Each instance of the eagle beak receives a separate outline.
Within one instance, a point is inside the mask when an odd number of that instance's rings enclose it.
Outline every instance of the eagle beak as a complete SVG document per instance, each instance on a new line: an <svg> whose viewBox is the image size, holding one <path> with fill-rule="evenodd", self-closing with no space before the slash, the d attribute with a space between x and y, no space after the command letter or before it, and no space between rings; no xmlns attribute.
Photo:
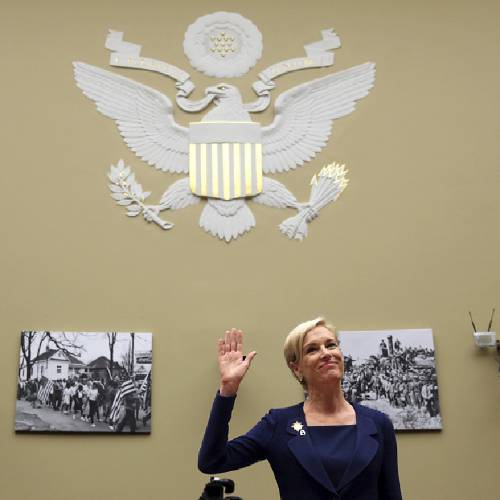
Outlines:
<svg viewBox="0 0 500 500"><path fill-rule="evenodd" d="M207 87L205 90L205 94L206 96L211 95L219 96L225 94L225 90L218 88L218 86L210 86L212 87Z"/></svg>

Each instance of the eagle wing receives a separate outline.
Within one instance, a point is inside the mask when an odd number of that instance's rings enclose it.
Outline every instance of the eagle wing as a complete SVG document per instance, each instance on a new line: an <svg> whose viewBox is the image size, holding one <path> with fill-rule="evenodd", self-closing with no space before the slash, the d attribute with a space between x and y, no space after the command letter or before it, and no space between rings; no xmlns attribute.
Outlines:
<svg viewBox="0 0 500 500"><path fill-rule="evenodd" d="M263 172L268 173L284 172L295 168L312 159L326 144L331 133L332 123L334 119L350 114L355 108L355 102L368 94L373 85L375 76L375 64L365 63L297 86L281 94L275 102L275 119L270 125L262 128Z"/></svg>
<svg viewBox="0 0 500 500"><path fill-rule="evenodd" d="M163 171L176 172L188 172L188 129L177 124L173 118L171 101L163 94L152 88L129 79L94 66L79 62L74 62L74 71L76 83L86 96L93 100L101 113L115 120L121 135L126 143L134 153L148 163Z"/></svg>

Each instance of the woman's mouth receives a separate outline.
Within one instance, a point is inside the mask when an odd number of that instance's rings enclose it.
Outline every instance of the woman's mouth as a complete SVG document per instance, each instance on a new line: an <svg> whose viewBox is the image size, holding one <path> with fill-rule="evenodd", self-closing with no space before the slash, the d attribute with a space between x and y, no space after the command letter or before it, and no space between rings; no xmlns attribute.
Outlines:
<svg viewBox="0 0 500 500"><path fill-rule="evenodd" d="M330 361L326 362L321 365L320 364L320 368L329 368L335 366L337 366L337 363L333 361Z"/></svg>

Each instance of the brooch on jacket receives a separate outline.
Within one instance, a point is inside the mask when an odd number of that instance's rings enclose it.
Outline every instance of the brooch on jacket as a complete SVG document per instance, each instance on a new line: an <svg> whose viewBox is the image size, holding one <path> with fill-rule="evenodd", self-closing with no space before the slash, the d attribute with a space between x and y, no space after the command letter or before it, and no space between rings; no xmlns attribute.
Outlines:
<svg viewBox="0 0 500 500"><path fill-rule="evenodd" d="M304 429L302 428L304 427L303 424L298 421L297 421L293 423L291 427L302 436L306 434Z"/></svg>

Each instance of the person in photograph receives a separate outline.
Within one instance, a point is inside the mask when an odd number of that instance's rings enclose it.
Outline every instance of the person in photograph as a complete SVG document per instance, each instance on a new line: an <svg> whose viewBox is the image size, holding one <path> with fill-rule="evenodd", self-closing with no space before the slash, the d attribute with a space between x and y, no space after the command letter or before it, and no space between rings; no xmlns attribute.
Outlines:
<svg viewBox="0 0 500 500"><path fill-rule="evenodd" d="M125 411L125 415L119 423L116 428L116 433L121 433L125 427L125 426L129 426L131 434L136 432L136 409L138 404L139 396L137 390L135 391L131 393L126 395L123 399L123 403Z"/></svg>
<svg viewBox="0 0 500 500"><path fill-rule="evenodd" d="M87 379L84 386L84 390L87 394L88 393L92 390L92 380L88 379Z"/></svg>
<svg viewBox="0 0 500 500"><path fill-rule="evenodd" d="M109 380L103 384L104 388L103 393L102 414L102 420L107 423L109 408L109 397L111 385Z"/></svg>
<svg viewBox="0 0 500 500"><path fill-rule="evenodd" d="M57 412L60 408L62 404L62 393L63 391L60 380L55 380L53 384L53 410Z"/></svg>
<svg viewBox="0 0 500 500"><path fill-rule="evenodd" d="M389 402L391 406L396 406L396 400L395 383L391 377L388 382L388 396Z"/></svg>
<svg viewBox="0 0 500 500"><path fill-rule="evenodd" d="M394 349L395 353L397 353L401 352L401 343L399 339L396 339L394 343Z"/></svg>
<svg viewBox="0 0 500 500"><path fill-rule="evenodd" d="M151 391L149 390L148 389L144 400L143 408L143 412L142 423L144 427L146 426L147 422L151 420L152 413L151 406Z"/></svg>
<svg viewBox="0 0 500 500"><path fill-rule="evenodd" d="M381 398L383 398L388 401L388 396L389 382L384 373L381 373L380 376L382 386L381 387L381 393L380 391Z"/></svg>
<svg viewBox="0 0 500 500"><path fill-rule="evenodd" d="M24 398L25 400L26 398L26 382L24 381L20 381L19 384L19 390L20 390L19 394L19 398L20 400Z"/></svg>
<svg viewBox="0 0 500 500"><path fill-rule="evenodd" d="M32 408L36 408L36 406L38 387L36 382L34 379L29 381L27 385L28 391L28 400L31 404Z"/></svg>
<svg viewBox="0 0 500 500"><path fill-rule="evenodd" d="M321 317L299 325L288 334L284 347L286 364L307 395L304 402L285 408L271 410L247 433L228 442L228 426L238 390L256 354L254 350L243 357L243 332L234 328L225 332L225 338L218 341L218 358L220 374L220 388L215 398L198 457L198 466L201 472L212 474L238 469L265 459L269 462L276 478L282 500L329 500L334 497L340 497L344 500L401 500L397 460L397 448L394 430L390 419L383 413L345 400L341 387L344 365L336 330Z"/></svg>
<svg viewBox="0 0 500 500"><path fill-rule="evenodd" d="M422 395L425 407L430 417L434 417L435 415L434 405L433 384L428 381L423 384L422 389Z"/></svg>
<svg viewBox="0 0 500 500"><path fill-rule="evenodd" d="M114 380L109 382L107 386L106 396L106 409L105 418L104 420L110 424L109 420L110 414L115 397L118 390L118 384Z"/></svg>
<svg viewBox="0 0 500 500"><path fill-rule="evenodd" d="M412 375L408 384L409 397L410 401L410 405L414 408L418 408L417 404L416 393L416 383Z"/></svg>
<svg viewBox="0 0 500 500"><path fill-rule="evenodd" d="M358 402L359 388L359 382L355 377L354 381L351 387L350 396L350 400L353 404L354 403Z"/></svg>
<svg viewBox="0 0 500 500"><path fill-rule="evenodd" d="M417 380L416 381L416 386L415 395L417 403L418 408L423 408L424 404L422 393L422 389L424 384L422 376L418 376Z"/></svg>
<svg viewBox="0 0 500 500"><path fill-rule="evenodd" d="M409 405L410 403L410 399L409 394L407 377L406 375L402 375L401 390L401 398L402 406L405 407Z"/></svg>
<svg viewBox="0 0 500 500"><path fill-rule="evenodd" d="M84 421L83 412L83 399L84 395L83 386L82 384L78 384L77 386L75 385L76 389L73 397L74 403L73 415L73 419L76 419L78 415L78 412L80 412L80 419Z"/></svg>
<svg viewBox="0 0 500 500"><path fill-rule="evenodd" d="M84 421L89 422L90 420L90 401L89 397L92 390L92 382L89 378L85 384L83 388L84 392L84 398L83 407L84 417Z"/></svg>
<svg viewBox="0 0 500 500"><path fill-rule="evenodd" d="M380 353L381 357L388 357L388 350L386 342L382 339L379 346L380 350Z"/></svg>
<svg viewBox="0 0 500 500"><path fill-rule="evenodd" d="M62 399L63 397L63 402L61 410L64 414L68 414L69 412L71 400L71 386L70 381L66 382L63 390Z"/></svg>
<svg viewBox="0 0 500 500"><path fill-rule="evenodd" d="M433 373L431 377L432 392L433 398L433 405L435 416L439 415L440 413L440 408L439 403L438 392L437 377L435 373Z"/></svg>
<svg viewBox="0 0 500 500"><path fill-rule="evenodd" d="M143 412L142 423L144 427L146 426L147 422L151 420L152 413L151 406L151 388L150 384L146 389L146 393L144 397L142 398Z"/></svg>
<svg viewBox="0 0 500 500"><path fill-rule="evenodd" d="M73 414L73 417L75 414L75 394L77 390L77 386L74 380L70 380L70 403L69 412Z"/></svg>
<svg viewBox="0 0 500 500"><path fill-rule="evenodd" d="M95 416L97 412L98 388L98 383L94 382L91 387L92 388L88 391L89 411L89 419L91 427L95 427Z"/></svg>
<svg viewBox="0 0 500 500"><path fill-rule="evenodd" d="M96 407L95 414L98 421L101 422L101 416L103 415L103 411L104 391L104 387L101 382L100 380L96 380L93 385L97 389L98 393L96 401Z"/></svg>
<svg viewBox="0 0 500 500"><path fill-rule="evenodd" d="M135 384L136 389L137 393L136 403L135 414L136 421L139 420L139 414L141 407L141 400L139 396L140 388L141 385L139 381L136 381Z"/></svg>

